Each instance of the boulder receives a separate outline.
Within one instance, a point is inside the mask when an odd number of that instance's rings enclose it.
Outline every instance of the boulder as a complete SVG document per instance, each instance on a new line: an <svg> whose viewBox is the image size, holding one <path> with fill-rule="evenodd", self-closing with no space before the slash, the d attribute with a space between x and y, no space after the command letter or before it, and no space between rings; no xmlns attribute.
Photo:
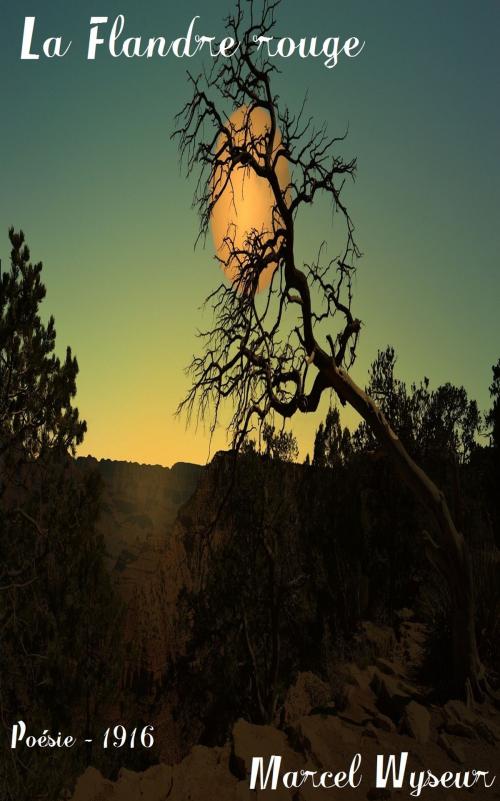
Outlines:
<svg viewBox="0 0 500 801"><path fill-rule="evenodd" d="M370 690L363 690L351 686L347 689L345 706L339 716L341 719L359 726L363 726L377 714L377 710L375 704L375 698L373 694Z"/></svg>
<svg viewBox="0 0 500 801"><path fill-rule="evenodd" d="M374 674L371 687L377 698L377 705L380 710L394 721L399 722L406 706L413 700L413 693L412 688L393 677L382 674L377 670Z"/></svg>
<svg viewBox="0 0 500 801"><path fill-rule="evenodd" d="M92 767L88 767L84 773L78 779L72 801L108 801L108 799L114 799L114 787L113 783L105 779L99 771Z"/></svg>
<svg viewBox="0 0 500 801"><path fill-rule="evenodd" d="M292 750L284 732L271 726L259 725L252 724L240 719L233 728L232 749L230 758L231 770L238 779L245 780L249 778L253 757L262 757L266 759L273 755L281 755L283 771L300 769L303 765L303 761L300 755Z"/></svg>
<svg viewBox="0 0 500 801"><path fill-rule="evenodd" d="M355 663L342 663L339 668L340 675L344 677L347 684L362 690L367 691L373 678L374 666L369 666L364 669L359 668Z"/></svg>
<svg viewBox="0 0 500 801"><path fill-rule="evenodd" d="M292 749L284 732L270 726L261 726L252 724L240 719L233 728L231 760L231 768L234 775L241 780L236 787L237 801L247 798L246 793L249 799L257 797L255 791L250 791L248 783L253 757L263 757L266 766L267 759L273 755L278 755L282 757L281 772L292 771L298 771L304 767L304 758ZM270 799L270 801L290 801L290 791L282 785L278 785L277 789L257 790L258 799ZM308 720L319 719L318 715L304 718ZM181 801L187 801L185 796Z"/></svg>
<svg viewBox="0 0 500 801"><path fill-rule="evenodd" d="M359 743L360 733L336 717L307 716L303 718L292 727L291 735L295 747L302 752L319 768L331 770L342 761L351 760Z"/></svg>
<svg viewBox="0 0 500 801"><path fill-rule="evenodd" d="M203 801L250 801L250 791L247 783L238 782L229 769L230 748L209 748L196 745L182 762L173 767L162 764L151 767L141 774L122 768L115 783L105 780L97 770L89 767L78 781L72 801L140 801Z"/></svg>
<svg viewBox="0 0 500 801"><path fill-rule="evenodd" d="M140 793L139 797L145 801L165 801L170 797L173 784L173 767L162 764L149 767L141 776L140 785Z"/></svg>
<svg viewBox="0 0 500 801"><path fill-rule="evenodd" d="M465 764L465 759L464 755L462 751L457 745L453 744L447 735L443 733L441 733L438 738L437 743L453 761L459 764Z"/></svg>
<svg viewBox="0 0 500 801"><path fill-rule="evenodd" d="M313 709L327 706L331 700L332 691L330 687L312 672L304 672L298 674L297 678L294 684L288 691L285 699L284 708L284 720L286 725L290 724L304 716L310 714Z"/></svg>
<svg viewBox="0 0 500 801"><path fill-rule="evenodd" d="M431 717L429 712L423 705L411 700L405 709L403 719L403 728L407 733L421 744L426 744L430 736L430 729Z"/></svg>
<svg viewBox="0 0 500 801"><path fill-rule="evenodd" d="M114 801L134 801L138 798L141 798L141 789L140 789L142 774L122 768L119 772L112 797Z"/></svg>
<svg viewBox="0 0 500 801"><path fill-rule="evenodd" d="M393 733L396 731L396 727L392 720L387 716L380 712L378 712L373 718L371 722L377 728L388 733Z"/></svg>
<svg viewBox="0 0 500 801"><path fill-rule="evenodd" d="M186 758L178 765L173 768L173 784L172 789L168 797L168 801L234 801L238 798L242 799L246 796L239 794L239 783L229 770L230 747L222 748L211 748L199 746L194 746ZM142 797L137 796L134 801ZM248 784L246 790L248 795ZM143 800L147 801L147 797Z"/></svg>
<svg viewBox="0 0 500 801"><path fill-rule="evenodd" d="M453 700L446 703L443 709L444 725L446 732L453 735L470 739L480 738L493 747L500 739L500 729L491 722L487 722L462 702L457 700Z"/></svg>
<svg viewBox="0 0 500 801"><path fill-rule="evenodd" d="M469 739L477 739L475 727L477 720L475 715L468 708L464 703L458 700L451 700L446 703L443 708L444 726L446 732L452 735Z"/></svg>
<svg viewBox="0 0 500 801"><path fill-rule="evenodd" d="M443 706L443 711L445 718L459 720L473 727L477 716L471 711L463 701L457 700L450 700Z"/></svg>

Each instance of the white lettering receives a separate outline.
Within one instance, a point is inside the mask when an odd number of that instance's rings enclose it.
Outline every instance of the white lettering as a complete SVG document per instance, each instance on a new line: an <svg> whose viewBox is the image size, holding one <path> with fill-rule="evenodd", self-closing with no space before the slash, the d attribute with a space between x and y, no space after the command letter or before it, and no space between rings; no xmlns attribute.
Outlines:
<svg viewBox="0 0 500 801"><path fill-rule="evenodd" d="M376 768L376 788L386 788L389 780L389 774L392 773L392 781L390 786L395 789L402 789L408 757L408 752L402 752L400 755L399 768L399 772L396 777L396 756L391 754L388 759L388 763L384 774L384 755L377 755Z"/></svg>
<svg viewBox="0 0 500 801"><path fill-rule="evenodd" d="M257 777L259 780L259 789L266 789L272 772L271 789L275 790L277 786L281 764L282 757L278 755L272 755L269 760L268 769L265 778L263 771L263 757L253 757L252 762L250 780L250 789L256 789L257 781Z"/></svg>
<svg viewBox="0 0 500 801"><path fill-rule="evenodd" d="M18 723L14 724L12 732L11 745L11 749L15 749L18 742L22 741L26 733L26 724L22 721L18 721Z"/></svg>
<svg viewBox="0 0 500 801"><path fill-rule="evenodd" d="M91 27L89 41L87 59L90 60L95 60L97 46L104 43L104 39L98 37L98 24L105 23L108 21L108 17L99 17L93 16L90 20Z"/></svg>
<svg viewBox="0 0 500 801"><path fill-rule="evenodd" d="M61 37L52 37L45 40L43 44L43 49L44 53L47 58L60 57L64 57L67 53L71 46L71 41L68 45L63 51L62 46L62 41Z"/></svg>
<svg viewBox="0 0 500 801"><path fill-rule="evenodd" d="M40 55L31 53L31 46L33 35L36 18L34 17L25 17L25 21L23 35L21 54L21 60L38 60Z"/></svg>

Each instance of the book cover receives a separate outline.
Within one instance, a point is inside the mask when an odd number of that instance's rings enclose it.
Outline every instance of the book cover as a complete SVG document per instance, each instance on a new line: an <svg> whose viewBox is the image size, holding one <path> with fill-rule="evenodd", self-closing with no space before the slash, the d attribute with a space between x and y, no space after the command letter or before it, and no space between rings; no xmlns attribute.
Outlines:
<svg viewBox="0 0 500 801"><path fill-rule="evenodd" d="M500 128L497 2L362 0L228 0L172 2L2 1L0 35L2 99L0 229L0 801L199 801L252 799L494 799L500 797L500 398L499 253Z"/></svg>

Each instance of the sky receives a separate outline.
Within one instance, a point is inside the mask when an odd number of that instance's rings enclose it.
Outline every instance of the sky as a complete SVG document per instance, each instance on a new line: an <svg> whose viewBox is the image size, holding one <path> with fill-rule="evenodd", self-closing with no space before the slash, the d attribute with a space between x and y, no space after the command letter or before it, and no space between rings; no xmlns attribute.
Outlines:
<svg viewBox="0 0 500 801"><path fill-rule="evenodd" d="M79 361L77 404L89 427L81 454L167 465L180 461L205 462L209 456L209 436L173 416L189 384L183 369L199 347L194 333L209 320L200 310L203 299L220 279L210 242L194 250L199 223L191 206L194 184L180 171L177 144L171 140L175 115L189 97L184 59L112 59L102 48L93 62L85 60L90 16L125 16L128 35L182 36L196 14L203 33L220 35L233 0L131 1L0 0L0 83L2 103L0 138L0 255L4 269L9 257L8 226L24 229L34 259L43 261L47 294L43 313L55 315L59 352L70 344ZM408 382L428 375L434 387L447 381L463 386L486 409L492 364L500 357L500 228L498 221L500 193L500 73L497 42L500 19L499 0L411 0L311 0L306 4L283 0L278 15L278 33L293 36L356 36L366 43L362 54L327 71L319 61L281 60L278 87L282 101L296 110L307 93L309 113L336 135L350 129L343 152L358 158L357 181L345 191L362 254L355 282L354 312L364 323L353 378L364 386L377 349L392 343L397 350L399 375ZM298 256L310 260L331 233L331 213L320 203L298 221ZM65 59L20 60L24 16L36 16L34 47L46 37L60 35L74 43ZM317 414L293 419L302 454L312 450L314 433L329 404L327 398ZM211 450L226 446L223 428L217 431ZM347 414L346 423L355 426L356 416Z"/></svg>

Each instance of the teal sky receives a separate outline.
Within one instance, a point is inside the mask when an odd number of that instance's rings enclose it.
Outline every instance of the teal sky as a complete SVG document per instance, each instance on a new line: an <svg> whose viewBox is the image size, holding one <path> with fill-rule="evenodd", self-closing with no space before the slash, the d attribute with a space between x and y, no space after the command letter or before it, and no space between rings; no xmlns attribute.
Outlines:
<svg viewBox="0 0 500 801"><path fill-rule="evenodd" d="M193 185L180 174L176 145L170 141L174 114L188 97L185 60L113 60L101 49L95 62L85 61L90 16L126 15L128 35L182 36L193 16L199 14L202 33L220 35L231 0L170 2L47 1L1 0L0 73L2 106L0 187L0 253L4 266L8 257L8 225L24 228L35 259L43 259L47 289L46 312L55 314L59 346L72 345L80 364L78 404L90 427L83 453L170 465L180 459L205 461L208 439L172 418L173 411L187 386L183 368L196 348L194 331L201 324L200 303L219 277L210 249L193 251L198 222L190 207ZM284 35L353 35L367 42L361 56L327 71L319 61L280 60L279 92L283 101L296 109L307 91L309 112L336 134L350 126L345 153L358 156L358 177L347 196L363 255L355 284L355 311L365 324L353 376L363 385L377 349L391 342L398 352L400 375L410 381L428 375L434 385L447 381L462 385L486 409L492 364L500 355L499 299L500 295L500 126L498 38L500 11L499 0L419 0L309 0L308 4L282 0L278 29ZM25 62L19 60L24 16L37 16L36 40L56 34L73 40L71 51L64 60ZM330 231L330 210L319 204L299 226L299 254L310 259ZM310 449L318 416L293 422L304 452Z"/></svg>

